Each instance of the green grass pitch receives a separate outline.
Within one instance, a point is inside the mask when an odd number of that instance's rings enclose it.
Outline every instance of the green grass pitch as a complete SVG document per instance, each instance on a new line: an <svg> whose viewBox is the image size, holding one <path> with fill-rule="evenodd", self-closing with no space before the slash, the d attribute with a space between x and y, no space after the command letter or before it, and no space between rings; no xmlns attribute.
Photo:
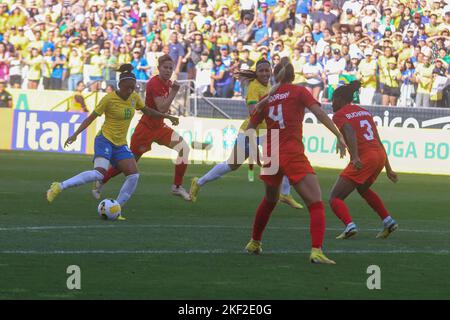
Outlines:
<svg viewBox="0 0 450 320"><path fill-rule="evenodd" d="M172 161L143 159L139 164L141 177L137 191L124 210L126 222L109 222L100 220L96 211L98 202L91 197L90 186L67 190L50 205L44 200L44 193L50 183L91 168L91 158L86 156L43 153L8 152L2 151L0 157L0 299L94 299L316 299L450 299L450 215L449 208L450 178L443 176L411 175L401 174L398 185L391 184L383 173L374 188L382 197L389 211L399 223L400 229L387 240L374 239L382 224L377 215L355 194L348 199L349 208L361 232L354 239L339 241L334 239L343 227L327 205L327 225L325 252L337 262L336 266L312 265L308 262L310 242L309 233L309 217L306 210L294 210L281 203L275 209L263 240L264 253L259 256L249 256L242 250L249 239L255 210L263 194L263 186L260 180L249 184L244 168L206 186L201 192L197 203L188 203L169 194L173 171ZM317 169L325 200L339 170ZM81 290L67 290L68 265L78 265L81 269ZM381 267L381 290L368 290L366 284L370 264ZM116 197L124 177L117 177L104 189L104 197ZM206 172L211 166L192 165L188 169L185 185L189 189L190 178Z"/></svg>

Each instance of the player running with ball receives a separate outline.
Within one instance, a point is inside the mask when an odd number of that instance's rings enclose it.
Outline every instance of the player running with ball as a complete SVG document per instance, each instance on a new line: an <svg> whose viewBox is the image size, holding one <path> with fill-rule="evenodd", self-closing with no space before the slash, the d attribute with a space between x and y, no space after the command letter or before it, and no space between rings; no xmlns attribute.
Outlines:
<svg viewBox="0 0 450 320"><path fill-rule="evenodd" d="M397 175L392 169L371 114L366 110L356 105L352 104L354 92L358 91L360 87L360 81L355 81L350 84L340 87L333 93L332 106L334 112L333 121L343 134L347 143L351 158L350 162L338 179L331 192L330 205L335 214L346 226L345 230L336 239L346 239L356 234L358 230L350 215L344 200L356 189L361 196L379 216L383 222L385 228L375 237L380 238L386 238L399 227L396 221L390 216L378 195L370 188L384 167L388 178L395 183L399 180Z"/></svg>
<svg viewBox="0 0 450 320"><path fill-rule="evenodd" d="M317 177L304 152L302 125L306 107L337 137L337 147L342 158L345 154L346 148L345 141L342 135L306 88L291 84L295 76L293 65L284 57L281 62L275 67L274 73L277 80L280 84L279 88L271 94L267 104L255 112L251 118L248 129L254 129L265 119L268 128L266 153L272 164L278 161L278 168L275 174L265 171L268 167L262 169L261 178L265 184L265 196L257 209L253 227L252 238L245 248L249 253L258 254L262 251L261 244L262 235L272 212L278 202L280 184L284 174L287 176L291 184L307 205L310 215L310 230L312 241L312 247L310 261L314 263L335 264L335 262L327 258L322 251L323 242L325 231L325 209L322 200L321 191ZM278 148L278 154L272 154L272 150Z"/></svg>
<svg viewBox="0 0 450 320"><path fill-rule="evenodd" d="M217 164L208 172L203 176L199 178L196 177L192 180L190 192L193 203L197 200L198 194L201 188L207 183L213 181L230 172L239 169L242 164L238 160L239 159L238 153L245 153L244 161L250 156L250 150L249 142L246 138L245 131L249 122L250 118L249 116L242 124L231 155L228 160ZM239 76L241 81L245 82L249 81L246 100L249 114L252 114L256 108L265 104L267 99L260 100L269 93L270 86L269 81L272 74L272 69L269 61L262 59L256 63L256 72L248 71L244 72L240 72ZM290 194L290 185L286 175L283 179L280 197L280 201L285 203L296 209L300 209L304 207L294 199ZM264 138L260 134L259 130L267 128L266 127L265 121L256 128L259 142Z"/></svg>
<svg viewBox="0 0 450 320"><path fill-rule="evenodd" d="M163 117L157 116L150 114L144 114L141 118L131 138L130 148L135 156L136 162L140 159L144 153L150 151L152 143L154 142L172 149L179 149L175 167L174 181L172 187L172 194L181 197L187 201L191 200L189 193L182 187L183 179L187 167L189 152L189 147L182 137L181 137L171 128L164 124ZM158 65L159 75L153 77L146 85L146 95L145 104L151 109L163 114L167 114L172 103L180 87L176 82L172 83L170 79L172 76L174 65L172 58L168 55L163 55L158 60ZM111 167L106 174L103 180L95 183L92 193L95 198L99 199L103 185L121 172L120 168Z"/></svg>
<svg viewBox="0 0 450 320"><path fill-rule="evenodd" d="M47 193L47 200L51 203L62 191L72 187L80 186L95 181L101 181L104 177L110 165L124 173L126 177L125 181L116 200L123 207L135 191L138 182L139 176L137 165L133 154L127 145L126 137L131 120L136 110L140 110L145 114L154 117L167 118L175 124L178 124L178 119L150 109L145 106L140 97L135 91L136 85L136 77L132 72L133 68L131 64L124 64L120 68L119 90L108 94L102 99L95 109L83 122L73 135L66 140L65 147L73 143L82 132L98 117L105 113L105 121L95 140L94 170L86 171L60 183L56 182L52 183ZM124 220L123 216L118 219Z"/></svg>

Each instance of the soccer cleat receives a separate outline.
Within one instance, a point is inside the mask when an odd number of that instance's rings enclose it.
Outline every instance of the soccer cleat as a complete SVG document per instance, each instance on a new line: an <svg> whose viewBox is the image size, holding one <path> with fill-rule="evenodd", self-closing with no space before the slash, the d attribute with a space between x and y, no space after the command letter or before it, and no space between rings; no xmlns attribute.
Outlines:
<svg viewBox="0 0 450 320"><path fill-rule="evenodd" d="M295 209L303 209L304 207L293 198L292 195L288 194L289 195L284 195L280 194L279 198L280 202L286 203L286 204Z"/></svg>
<svg viewBox="0 0 450 320"><path fill-rule="evenodd" d="M353 223L349 223L351 224L348 224L344 231L339 235L335 238L338 239L343 239L341 240L347 239L357 234L358 232L356 225Z"/></svg>
<svg viewBox="0 0 450 320"><path fill-rule="evenodd" d="M191 201L191 198L188 192L181 186L177 186L173 185L172 188L172 193L173 195L182 197L183 199L187 201Z"/></svg>
<svg viewBox="0 0 450 320"><path fill-rule="evenodd" d="M396 230L398 229L398 225L397 223L393 218L390 223L386 226L384 226L384 228L382 231L377 234L376 238L386 239L388 236Z"/></svg>
<svg viewBox="0 0 450 320"><path fill-rule="evenodd" d="M253 254L257 255L261 253L262 251L262 245L261 241L258 241L251 239L247 245L246 245L245 249L249 254Z"/></svg>
<svg viewBox="0 0 450 320"><path fill-rule="evenodd" d="M250 182L254 182L254 170L248 170L248 181Z"/></svg>
<svg viewBox="0 0 450 320"><path fill-rule="evenodd" d="M331 260L325 256L321 249L316 248L312 248L310 258L310 262L316 264L336 264L335 261Z"/></svg>
<svg viewBox="0 0 450 320"><path fill-rule="evenodd" d="M61 184L58 182L53 182L50 187L47 191L46 196L49 203L53 202L56 197L62 192Z"/></svg>
<svg viewBox="0 0 450 320"><path fill-rule="evenodd" d="M200 189L200 185L198 183L199 178L195 177L192 180L191 184L190 193L191 200L192 202L196 202L198 194Z"/></svg>
<svg viewBox="0 0 450 320"><path fill-rule="evenodd" d="M126 221L127 219L121 215L120 214L117 218L118 221Z"/></svg>
<svg viewBox="0 0 450 320"><path fill-rule="evenodd" d="M93 187L92 192L91 190L93 196L95 199L99 200L101 196L101 192L104 184L100 181L97 181L93 182Z"/></svg>

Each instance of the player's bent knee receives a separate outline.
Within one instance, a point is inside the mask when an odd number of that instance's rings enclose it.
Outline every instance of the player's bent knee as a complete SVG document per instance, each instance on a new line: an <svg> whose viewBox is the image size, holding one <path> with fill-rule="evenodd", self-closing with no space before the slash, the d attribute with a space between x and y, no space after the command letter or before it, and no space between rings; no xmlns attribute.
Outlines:
<svg viewBox="0 0 450 320"><path fill-rule="evenodd" d="M96 176L97 181L103 180L105 175L107 171L105 169L101 168L95 168L93 171Z"/></svg>
<svg viewBox="0 0 450 320"><path fill-rule="evenodd" d="M181 148L178 153L179 157L183 157L188 158L190 152L190 148L188 144L183 140L182 139L181 145L180 143Z"/></svg>
<svg viewBox="0 0 450 320"><path fill-rule="evenodd" d="M94 166L95 170L99 170L103 169L104 171L105 174L108 169L110 164L110 162L108 159L101 157L96 157L94 160Z"/></svg>

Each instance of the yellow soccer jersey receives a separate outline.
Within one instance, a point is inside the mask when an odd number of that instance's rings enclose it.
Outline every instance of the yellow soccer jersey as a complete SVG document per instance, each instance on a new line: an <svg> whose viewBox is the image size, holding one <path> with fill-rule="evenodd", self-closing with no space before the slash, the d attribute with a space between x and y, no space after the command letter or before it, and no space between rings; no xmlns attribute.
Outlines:
<svg viewBox="0 0 450 320"><path fill-rule="evenodd" d="M105 114L105 121L99 133L102 135L115 145L119 146L127 144L126 137L130 124L136 110L141 110L145 107L144 103L140 97L136 92L133 92L127 100L124 100L118 96L116 92L112 92L103 97L99 104L96 107L94 111L98 116Z"/></svg>
<svg viewBox="0 0 450 320"><path fill-rule="evenodd" d="M391 69L390 68L386 69L387 72L385 76L385 84L390 87L393 88L398 88L399 86L399 80L398 80L401 76L401 72L398 68L396 69Z"/></svg>
<svg viewBox="0 0 450 320"><path fill-rule="evenodd" d="M380 83L385 84L386 82L386 71L388 68L388 58L383 55L378 58L378 66L380 71L379 78Z"/></svg>
<svg viewBox="0 0 450 320"><path fill-rule="evenodd" d="M266 86L262 85L259 81L255 79L250 82L248 86L247 91L246 103L247 105L254 104L258 103L261 98L268 94L270 89L270 85ZM248 125L250 119L250 115L242 124L239 130L240 132L244 132L246 129ZM257 128L257 133L259 137L259 130L262 129L266 129L267 127L265 122L262 122Z"/></svg>
<svg viewBox="0 0 450 320"><path fill-rule="evenodd" d="M430 93L432 88L433 82L433 71L434 67L431 63L427 68L424 64L419 64L417 65L415 73L418 80L418 84L417 93L431 94Z"/></svg>
<svg viewBox="0 0 450 320"><path fill-rule="evenodd" d="M358 67L358 70L361 75L361 83L363 88L376 88L377 84L376 74L377 70L377 61L374 59L369 62L367 59L363 59L360 63Z"/></svg>
<svg viewBox="0 0 450 320"><path fill-rule="evenodd" d="M298 59L294 58L292 58L292 63L294 67L295 77L293 83L294 84L306 83L306 79L303 72L303 68L306 63L306 61L305 57L301 56Z"/></svg>

